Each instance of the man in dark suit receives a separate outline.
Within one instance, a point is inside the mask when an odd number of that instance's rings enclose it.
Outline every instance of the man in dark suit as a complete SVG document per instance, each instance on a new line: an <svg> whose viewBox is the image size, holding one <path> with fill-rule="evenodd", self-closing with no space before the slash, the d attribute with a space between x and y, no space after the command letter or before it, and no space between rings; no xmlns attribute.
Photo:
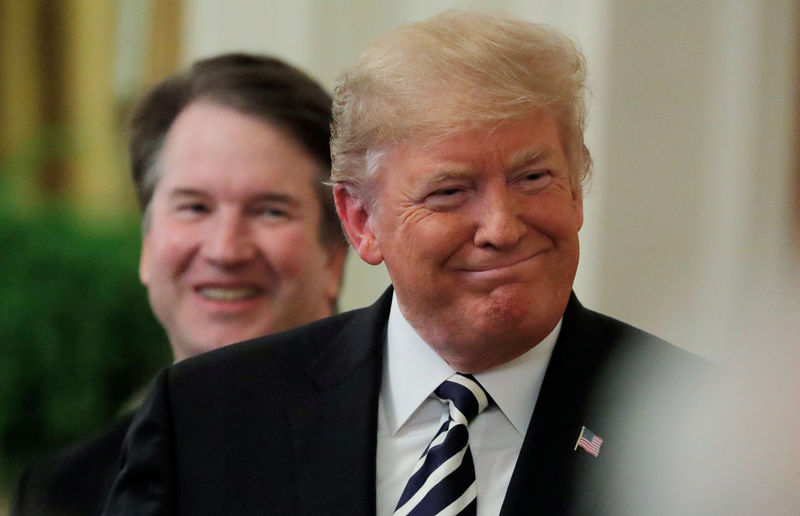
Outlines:
<svg viewBox="0 0 800 516"><path fill-rule="evenodd" d="M592 162L584 143L584 59L571 41L552 29L500 16L453 12L395 30L370 48L342 78L335 92L331 144L336 208L353 247L368 264L385 263L393 285L373 306L197 357L162 371L127 437L120 472L104 514L383 514L597 514L625 506L621 486L654 486L635 467L670 429L653 421L643 442L626 433L626 416L656 403L668 412L670 399L683 393L682 381L643 396L644 379L660 385L676 369L697 367L698 360L652 336L582 307L571 290L579 255L578 232L583 221L582 190Z"/></svg>
<svg viewBox="0 0 800 516"><path fill-rule="evenodd" d="M131 130L130 153L133 178L144 217L140 277L147 288L151 306L167 332L176 361L238 341L287 329L335 313L347 245L344 239L329 188L323 184L330 172L329 129L331 98L316 82L294 67L268 56L232 54L201 60L184 72L168 78L148 92L134 114ZM15 515L99 515L119 466L119 452L132 415L127 415L103 433L23 472L11 511Z"/></svg>

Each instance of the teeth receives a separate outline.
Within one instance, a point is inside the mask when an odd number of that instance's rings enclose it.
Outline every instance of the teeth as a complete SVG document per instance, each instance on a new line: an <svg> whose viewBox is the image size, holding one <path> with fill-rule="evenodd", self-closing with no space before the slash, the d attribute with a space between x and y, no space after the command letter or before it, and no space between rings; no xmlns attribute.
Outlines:
<svg viewBox="0 0 800 516"><path fill-rule="evenodd" d="M254 287L238 288L207 287L199 290L200 295L209 299L217 301L233 301L242 300L254 297L259 294L260 289Z"/></svg>

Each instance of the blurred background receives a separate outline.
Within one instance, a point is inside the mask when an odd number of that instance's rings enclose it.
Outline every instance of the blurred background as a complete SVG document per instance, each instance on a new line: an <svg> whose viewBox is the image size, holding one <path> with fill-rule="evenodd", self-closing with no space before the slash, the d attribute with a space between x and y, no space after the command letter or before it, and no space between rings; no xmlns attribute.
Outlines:
<svg viewBox="0 0 800 516"><path fill-rule="evenodd" d="M586 200L581 263L575 290L586 305L625 320L711 359L725 361L741 343L739 323L750 316L753 299L772 299L770 293L792 282L792 266L797 263L800 160L800 5L794 0L496 0L490 1L274 0L1 0L0 11L0 512L21 465L105 425L170 357L166 338L149 311L144 290L138 283L139 224L125 157L125 126L131 105L146 88L196 59L225 51L244 50L273 54L300 66L331 90L337 76L370 42L391 28L455 6L500 11L563 28L579 42L587 56L591 88L588 144L595 161L595 177ZM341 305L346 309L370 304L390 282L384 268L362 265L353 253L349 262Z"/></svg>

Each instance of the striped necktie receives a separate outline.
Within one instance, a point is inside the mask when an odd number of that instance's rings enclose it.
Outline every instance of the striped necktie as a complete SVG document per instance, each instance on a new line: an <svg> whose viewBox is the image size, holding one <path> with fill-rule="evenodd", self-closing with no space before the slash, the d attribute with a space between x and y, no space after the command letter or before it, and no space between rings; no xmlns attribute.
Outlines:
<svg viewBox="0 0 800 516"><path fill-rule="evenodd" d="M476 515L477 491L474 465L469 446L468 424L489 405L490 399L487 393L471 375L456 373L437 388L434 393L438 398L449 403L449 418L441 427L418 461L395 509L394 516L453 515Z"/></svg>

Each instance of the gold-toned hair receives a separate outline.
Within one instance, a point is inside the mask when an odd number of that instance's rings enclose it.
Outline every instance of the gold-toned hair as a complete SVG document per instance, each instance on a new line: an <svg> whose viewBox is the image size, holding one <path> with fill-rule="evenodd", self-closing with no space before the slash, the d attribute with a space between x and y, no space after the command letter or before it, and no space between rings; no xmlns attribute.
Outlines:
<svg viewBox="0 0 800 516"><path fill-rule="evenodd" d="M584 144L585 117L585 59L575 43L556 29L503 15L451 10L430 19L395 29L370 47L340 79L334 93L331 149L333 182L347 185L355 195L369 197L370 178L379 167L385 150L393 143L415 140L426 141L453 131L481 124L521 118L542 110L548 110L557 116L563 131L575 187L581 188L588 180L591 168L591 157Z"/></svg>

